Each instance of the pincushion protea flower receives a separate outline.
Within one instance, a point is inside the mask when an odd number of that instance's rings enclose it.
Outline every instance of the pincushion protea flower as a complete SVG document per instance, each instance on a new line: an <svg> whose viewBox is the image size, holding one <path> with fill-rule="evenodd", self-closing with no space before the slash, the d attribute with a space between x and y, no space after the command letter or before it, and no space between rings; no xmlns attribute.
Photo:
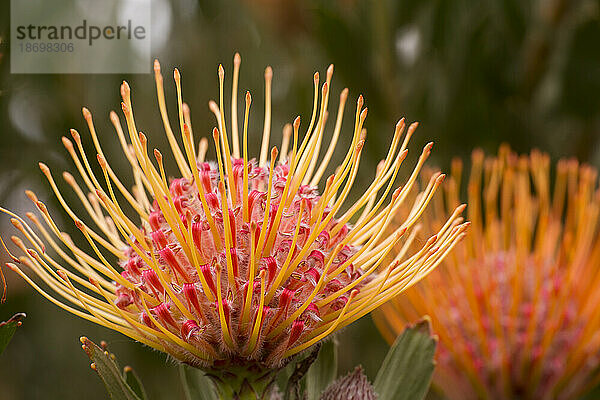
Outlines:
<svg viewBox="0 0 600 400"><path fill-rule="evenodd" d="M133 173L134 186L130 192L111 167L103 151L89 111L82 109L103 175L94 174L79 133L71 129L72 139L62 138L85 186L66 171L62 176L77 195L95 228L83 222L64 198L48 166L39 164L58 200L89 243L90 252L79 247L57 225L47 209L33 192L26 193L40 211L42 219L28 212L29 223L5 209L22 236L11 238L24 254L15 259L29 268L55 295L50 294L13 262L8 265L47 299L75 315L117 331L188 364L209 371L225 398L265 397L274 372L299 353L361 317L426 276L462 236L464 228L454 226L461 208L454 213L446 225L422 249L389 265L383 263L388 253L409 233L444 177L440 174L434 175L420 198L412 204L412 211L399 226L392 226L393 217L410 192L433 145L427 144L406 184L392 191L398 170L407 155L407 144L417 124L405 130L404 120L398 121L389 149L368 189L352 204L345 202L356 178L365 136L363 125L367 113L362 96L358 97L351 144L342 162L320 190L318 186L336 147L349 90L343 89L329 147L321 159L318 152L324 139L333 66L329 67L319 95L319 74L314 75L314 107L306 133L300 141L300 118L284 128L281 148L268 151L271 125L271 67L265 70L265 117L260 158L248 159L250 93L246 93L241 143L239 139L237 115L237 92L240 57L236 55L234 63L230 137L226 125L223 100L224 70L219 66L219 104L209 102L218 124L213 133L216 161L206 162L207 140L202 139L196 152L188 106L182 101L181 76L175 69L180 137L179 141L169 123L159 63L154 66L160 115L181 177L168 180L160 150L148 151L148 137L136 129L129 84L121 85L122 109L126 124L124 130L116 113L110 117ZM44 242L51 247L56 256L46 251Z"/></svg>
<svg viewBox="0 0 600 400"><path fill-rule="evenodd" d="M575 399L599 381L600 351L600 297L597 289L600 282L600 237L598 231L598 217L600 202L596 171L588 166L579 166L575 160L560 161L556 168L556 179L552 185L549 157L537 151L519 158L506 147L501 147L498 157L485 157L481 151L474 151L468 189L470 234L428 279L407 291L404 296L389 303L374 317L385 337L391 340L405 322L427 313L432 317L434 330L440 337L434 382L449 399ZM456 161L444 191L446 205L456 204L459 195L461 163ZM438 227L444 206L442 198L425 218L428 230Z"/></svg>

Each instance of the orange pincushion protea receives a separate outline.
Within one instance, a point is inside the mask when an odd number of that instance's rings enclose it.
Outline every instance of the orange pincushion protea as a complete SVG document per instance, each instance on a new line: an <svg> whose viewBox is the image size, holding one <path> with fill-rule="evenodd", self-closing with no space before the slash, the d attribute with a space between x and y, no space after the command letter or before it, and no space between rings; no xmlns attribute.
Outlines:
<svg viewBox="0 0 600 400"><path fill-rule="evenodd" d="M127 126L124 131L115 112L110 116L133 172L134 188L130 192L110 166L102 149L88 109L83 112L103 175L95 177L78 132L71 130L72 139L62 138L85 186L83 190L69 172L62 175L81 201L95 228L85 224L65 201L48 167L39 164L61 204L89 242L91 253L80 249L55 223L44 204L31 192L26 193L41 212L42 220L28 212L32 226L4 208L23 235L12 239L24 254L16 260L30 268L58 297L51 295L14 263L9 266L52 302L74 314L117 331L188 364L212 371L260 371L277 369L295 355L361 317L414 284L432 270L463 235L465 226L455 224L462 206L422 249L389 265L384 263L387 254L407 237L444 176L436 173L401 225L392 226L394 214L405 201L432 146L426 145L411 176L400 189L392 190L416 124L410 125L402 142L404 119L397 124L386 158L380 164L374 180L354 204L345 202L356 177L365 135L363 125L367 112L361 95L358 99L351 145L343 161L320 190L318 186L336 147L348 91L342 91L331 142L322 159L319 154L325 131L332 65L319 93L319 74L314 75L314 110L304 138L300 141L300 118L285 127L281 149L269 151L272 70L266 69L265 121L260 159L248 159L248 116L252 97L246 93L242 140L240 145L237 120L237 88L240 59L237 54L234 60L231 137L227 133L223 100L224 69L219 65L220 103L209 103L219 126L212 131L217 158L214 162L204 161L208 141L202 140L196 153L188 106L183 103L179 71L175 71L182 150L168 120L159 63L155 63L158 102L166 134L181 177L168 181L160 151L148 152L148 138L136 129L128 83L121 85L122 108ZM59 259L44 250L47 242ZM127 216L133 211L138 222Z"/></svg>
<svg viewBox="0 0 600 400"><path fill-rule="evenodd" d="M598 381L600 361L600 291L600 237L598 231L598 217L600 202L596 171L573 160L559 162L556 169L556 180L552 186L548 156L535 151L529 156L518 157L504 146L497 157L484 158L482 151L473 152L473 164L468 186L470 234L429 278L407 291L404 296L385 305L374 317L383 334L391 341L405 323L424 314L431 315L434 329L440 338L434 382L449 399L576 399ZM461 165L457 160L444 191L446 206L458 202ZM444 202L441 197L431 213L424 217L427 229L434 229L439 225Z"/></svg>

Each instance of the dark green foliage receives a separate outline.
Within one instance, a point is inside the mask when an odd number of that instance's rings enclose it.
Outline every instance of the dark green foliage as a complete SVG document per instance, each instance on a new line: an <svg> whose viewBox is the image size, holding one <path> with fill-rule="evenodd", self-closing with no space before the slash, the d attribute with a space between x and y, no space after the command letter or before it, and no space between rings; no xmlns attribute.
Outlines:
<svg viewBox="0 0 600 400"><path fill-rule="evenodd" d="M211 380L206 376L204 372L197 369L180 364L179 367L180 378L186 400L217 400L218 398L216 394L214 386Z"/></svg>
<svg viewBox="0 0 600 400"><path fill-rule="evenodd" d="M334 381L337 376L338 357L337 356L338 348L336 339L334 338L322 344L319 354L315 362L310 367L306 375L306 395L308 400L317 400L323 391L330 383Z"/></svg>
<svg viewBox="0 0 600 400"><path fill-rule="evenodd" d="M420 400L424 398L429 388L434 368L434 357L437 340L432 335L429 320L424 320L412 326L407 327L402 334L398 337L388 353L374 382L374 387L379 396L379 400Z"/></svg>
<svg viewBox="0 0 600 400"><path fill-rule="evenodd" d="M146 400L145 392L138 378L130 367L126 367L122 373L119 368L114 355L108 352L105 345L101 348L85 337L81 337L82 348L90 359L92 361L91 368L96 371L102 380L109 395L112 400Z"/></svg>
<svg viewBox="0 0 600 400"><path fill-rule="evenodd" d="M5 322L0 322L0 356L6 347L9 343L13 336L16 331L17 327L21 325L21 320L26 317L26 313L18 313Z"/></svg>

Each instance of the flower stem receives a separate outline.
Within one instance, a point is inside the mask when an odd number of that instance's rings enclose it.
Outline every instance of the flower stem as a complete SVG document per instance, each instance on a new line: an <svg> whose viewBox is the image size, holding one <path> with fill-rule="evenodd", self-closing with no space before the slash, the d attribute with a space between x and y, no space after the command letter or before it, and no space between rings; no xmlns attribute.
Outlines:
<svg viewBox="0 0 600 400"><path fill-rule="evenodd" d="M206 372L208 377L212 380L216 387L219 398L223 400L265 400L269 399L274 383L275 378L279 370L275 369L268 369L254 364L252 365L230 365L225 368L214 368Z"/></svg>

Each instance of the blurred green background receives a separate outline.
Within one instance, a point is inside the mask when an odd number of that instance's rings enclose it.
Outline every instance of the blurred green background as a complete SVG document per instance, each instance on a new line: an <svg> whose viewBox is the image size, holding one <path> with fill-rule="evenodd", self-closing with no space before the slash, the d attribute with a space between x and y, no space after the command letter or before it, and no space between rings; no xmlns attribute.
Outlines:
<svg viewBox="0 0 600 400"><path fill-rule="evenodd" d="M235 50L242 54L240 93L250 89L254 98L251 135L261 134L264 66L271 65L274 69L272 141L279 145L282 125L300 114L306 122L312 105L312 75L316 69L323 75L330 62L335 64L330 110L336 110L338 94L345 86L351 90L348 110L352 110L358 94L363 93L369 110L366 126L368 134L357 191L369 182L400 117L422 122L409 148L415 155L428 140L436 141L431 163L446 169L452 156L467 157L475 146L494 152L503 141L522 153L535 147L549 152L554 160L568 155L600 167L600 0L449 0L391 1L317 0L261 1L153 0L152 53L161 60L171 117L176 106L170 70L176 66L182 70L185 100L191 105L195 135L204 137L216 123L206 104L218 95L216 69L221 62L230 74ZM153 76L149 75L19 75L10 73L9 1L0 4L0 204L22 213L32 209L22 190L32 188L55 212L58 221L72 233L36 163L44 160L59 178L59 171L72 168L59 138L75 127L87 138L88 154L94 154L81 115L81 105L91 109L105 150L114 169L126 169L107 116L110 110L119 108L119 83L126 78L132 87L136 119L155 147L167 148L156 104ZM69 315L42 299L4 268L9 282L8 302L0 306L0 321L22 310L29 315L0 360L0 397L5 400L36 399L103 399L107 395L80 347L78 337L83 334L98 342L104 338L123 364L130 364L139 372L152 399L183 398L173 363L163 355L147 349L122 336ZM341 373L361 363L372 379L387 349L368 317L341 333ZM1 235L6 238L14 232L7 218L0 219ZM348 137L341 139L340 147L347 145Z"/></svg>

